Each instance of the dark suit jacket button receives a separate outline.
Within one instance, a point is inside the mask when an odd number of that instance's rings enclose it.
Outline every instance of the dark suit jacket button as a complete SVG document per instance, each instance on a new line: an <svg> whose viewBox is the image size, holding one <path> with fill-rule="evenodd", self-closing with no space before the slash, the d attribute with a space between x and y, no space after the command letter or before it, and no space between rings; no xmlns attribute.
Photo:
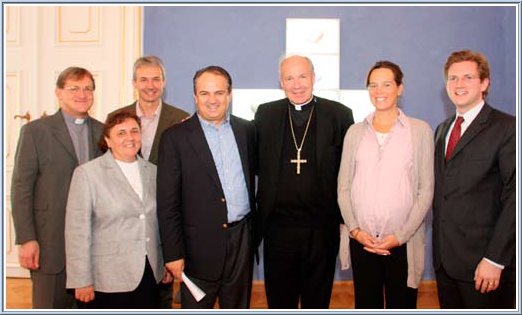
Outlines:
<svg viewBox="0 0 522 315"><path fill-rule="evenodd" d="M221 202L225 203L223 202L225 202L225 198L221 198Z"/></svg>
<svg viewBox="0 0 522 315"><path fill-rule="evenodd" d="M227 229L228 228L228 224L225 223L222 225L224 229Z"/></svg>

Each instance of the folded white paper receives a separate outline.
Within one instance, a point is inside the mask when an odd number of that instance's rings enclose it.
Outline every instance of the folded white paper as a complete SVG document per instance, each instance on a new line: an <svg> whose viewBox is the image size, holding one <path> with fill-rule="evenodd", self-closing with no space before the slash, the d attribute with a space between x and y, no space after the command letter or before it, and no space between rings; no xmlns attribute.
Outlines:
<svg viewBox="0 0 522 315"><path fill-rule="evenodd" d="M183 272L182 273L182 278L184 282L188 289L191 293L197 302L198 302L207 294L199 288L196 284L191 281L187 275Z"/></svg>

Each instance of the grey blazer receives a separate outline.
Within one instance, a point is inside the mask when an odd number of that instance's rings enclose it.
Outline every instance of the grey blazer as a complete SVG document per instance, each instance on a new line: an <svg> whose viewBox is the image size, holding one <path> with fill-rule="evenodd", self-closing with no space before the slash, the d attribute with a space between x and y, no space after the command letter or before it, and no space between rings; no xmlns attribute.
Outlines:
<svg viewBox="0 0 522 315"><path fill-rule="evenodd" d="M56 274L64 270L65 264L64 233L65 211L70 181L74 170L78 165L78 160L61 111L53 115L28 123L22 127L16 153L11 192L12 212L16 236L16 244L23 244L32 240L38 241L40 248L40 271L49 274ZM89 159L94 158L102 154L97 145L102 133L103 124L91 117L88 121L89 127Z"/></svg>
<svg viewBox="0 0 522 315"><path fill-rule="evenodd" d="M138 159L143 189L143 200L140 199L117 164L109 150L104 155L77 168L72 178L67 205L65 231L66 255L67 288L78 288L93 285L96 291L105 292L128 292L134 290L139 284L143 275L145 264L145 257L147 256L158 283L163 275L163 264L156 211L156 166L140 157Z"/></svg>

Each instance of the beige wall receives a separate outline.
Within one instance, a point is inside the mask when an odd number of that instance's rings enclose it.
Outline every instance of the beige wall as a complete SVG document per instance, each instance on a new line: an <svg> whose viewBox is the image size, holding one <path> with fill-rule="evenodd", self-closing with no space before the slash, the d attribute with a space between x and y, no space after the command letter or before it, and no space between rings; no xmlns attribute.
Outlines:
<svg viewBox="0 0 522 315"><path fill-rule="evenodd" d="M21 6L5 5L5 41L4 45L6 53L4 78L5 86L4 147L5 157L3 169L5 173L5 220L6 276L28 276L28 272L19 268L10 211L10 188L14 157L20 127L29 120L34 120L46 114L53 114L58 108L54 92L56 78L63 69L73 65L83 67L91 71L96 79L95 103L91 111L92 116L102 121L110 111L133 101L132 74L132 66L135 59L142 54L142 6L79 6L75 5L63 6Z"/></svg>

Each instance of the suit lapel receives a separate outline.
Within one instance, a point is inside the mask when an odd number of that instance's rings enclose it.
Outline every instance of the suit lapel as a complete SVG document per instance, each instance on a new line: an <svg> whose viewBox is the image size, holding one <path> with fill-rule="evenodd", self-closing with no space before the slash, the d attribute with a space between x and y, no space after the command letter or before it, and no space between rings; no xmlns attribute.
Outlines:
<svg viewBox="0 0 522 315"><path fill-rule="evenodd" d="M89 143L89 160L90 160L102 154L98 146L98 142L99 142L102 135L102 133L101 128L94 128L95 123L96 123L92 117L89 117L87 121L88 126L89 138L90 142Z"/></svg>
<svg viewBox="0 0 522 315"><path fill-rule="evenodd" d="M61 143L66 150L78 164L78 158L77 158L73 143L64 119L60 109L57 113L50 117L52 129L53 136L56 138L59 143Z"/></svg>
<svg viewBox="0 0 522 315"><path fill-rule="evenodd" d="M138 195L132 187L128 180L114 158L109 149L102 157L102 165L106 170L107 175L106 180L114 183L118 188L115 192L122 190L122 197L127 199L132 198L136 202L142 203ZM140 174L142 178L142 184L143 182L143 176L140 165ZM145 185L142 189L146 190Z"/></svg>
<svg viewBox="0 0 522 315"><path fill-rule="evenodd" d="M315 130L316 136L316 143L317 147L316 149L317 169L321 171L322 156L325 151L328 144L328 135L332 127L332 122L327 116L328 114L320 104L319 105L320 100L314 96L316 100L315 109L316 118L315 120L316 126Z"/></svg>
<svg viewBox="0 0 522 315"><path fill-rule="evenodd" d="M449 131L451 124L455 118L454 116L451 118L446 120L439 128L435 136L435 164L439 166L440 169L443 169L446 163L445 159L446 137Z"/></svg>
<svg viewBox="0 0 522 315"><path fill-rule="evenodd" d="M171 106L164 103L162 103L162 106L158 123L157 131L162 131L167 128L171 125L173 120L174 120L173 113L170 111L168 111L167 106ZM154 142L156 143L158 138L156 134Z"/></svg>
<svg viewBox="0 0 522 315"><path fill-rule="evenodd" d="M449 158L448 162L452 160L471 140L485 128L488 119L491 112L491 108L486 103L477 116L472 122L471 124L466 130L456 145L454 150Z"/></svg>
<svg viewBox="0 0 522 315"><path fill-rule="evenodd" d="M213 157L197 114L195 114L188 120L188 128L190 132L190 138L189 145L191 145L204 166L206 168L207 172L211 178L220 189L222 188L218 173L214 162Z"/></svg>
<svg viewBox="0 0 522 315"><path fill-rule="evenodd" d="M278 175L281 166L280 159L282 155L283 143L284 143L285 129L289 123L288 110L289 102L286 97L280 104L280 106L274 107L274 111L273 116L279 118L279 121L274 121L274 126L272 136L272 141L269 141L274 144L273 151L273 160L275 164L274 166L278 169L277 173Z"/></svg>
<svg viewBox="0 0 522 315"><path fill-rule="evenodd" d="M143 187L143 204L148 205L155 201L156 197L154 193L156 191L150 188L156 187L156 183L151 182L151 178L149 177L149 173L148 168L151 167L150 164L146 164L144 159L138 156L138 161L140 172L141 179ZM149 209L147 206L146 210L148 211Z"/></svg>
<svg viewBox="0 0 522 315"><path fill-rule="evenodd" d="M172 125L172 122L174 119L172 112L167 110L167 103L162 103L158 125L154 137L149 158L149 161L157 161L157 154L161 135L163 132L165 130Z"/></svg>

